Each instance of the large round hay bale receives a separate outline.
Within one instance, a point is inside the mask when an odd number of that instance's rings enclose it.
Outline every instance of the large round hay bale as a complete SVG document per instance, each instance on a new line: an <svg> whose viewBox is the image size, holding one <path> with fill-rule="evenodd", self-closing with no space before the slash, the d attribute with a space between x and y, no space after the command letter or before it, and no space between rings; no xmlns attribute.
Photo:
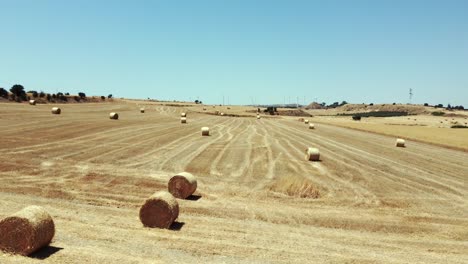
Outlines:
<svg viewBox="0 0 468 264"><path fill-rule="evenodd" d="M318 149L310 147L305 150L306 156L306 160L311 161L319 161L320 159L320 153Z"/></svg>
<svg viewBox="0 0 468 264"><path fill-rule="evenodd" d="M61 114L61 109L58 107L53 107L51 111L53 115L54 114Z"/></svg>
<svg viewBox="0 0 468 264"><path fill-rule="evenodd" d="M119 116L118 113L113 112L109 114L109 118L114 120L118 120Z"/></svg>
<svg viewBox="0 0 468 264"><path fill-rule="evenodd" d="M201 128L202 136L209 136L210 133L208 132L210 131L209 128L210 127L203 127Z"/></svg>
<svg viewBox="0 0 468 264"><path fill-rule="evenodd" d="M145 109L144 108L140 108L140 113L145 113Z"/></svg>
<svg viewBox="0 0 468 264"><path fill-rule="evenodd" d="M309 125L309 129L315 129L315 125L311 123Z"/></svg>
<svg viewBox="0 0 468 264"><path fill-rule="evenodd" d="M197 181L195 177L190 173L184 172L182 172L174 176L169 180L168 187L169 192L175 197L178 198L185 199L191 195L196 191L197 187Z"/></svg>
<svg viewBox="0 0 468 264"><path fill-rule="evenodd" d="M140 220L145 227L169 228L178 216L179 214L179 206L177 201L171 193L164 191L160 191L155 193L147 199L140 209L139 214Z"/></svg>
<svg viewBox="0 0 468 264"><path fill-rule="evenodd" d="M307 124L309 123L309 120L305 119L307 120L304 120L304 123Z"/></svg>
<svg viewBox="0 0 468 264"><path fill-rule="evenodd" d="M396 141L396 147L405 147L405 140L403 139L398 138Z"/></svg>
<svg viewBox="0 0 468 264"><path fill-rule="evenodd" d="M187 121L186 117L181 117L180 121L182 122L180 123L187 123Z"/></svg>
<svg viewBox="0 0 468 264"><path fill-rule="evenodd" d="M34 100L29 100L29 104L32 105L36 105L36 101Z"/></svg>
<svg viewBox="0 0 468 264"><path fill-rule="evenodd" d="M55 233L55 226L52 218L42 207L36 206L28 206L20 211L0 221L0 250L16 254L24 255L28 255L49 244L53 238Z"/></svg>
<svg viewBox="0 0 468 264"><path fill-rule="evenodd" d="M181 113L181 117L186 117L186 113L182 112L184 113Z"/></svg>

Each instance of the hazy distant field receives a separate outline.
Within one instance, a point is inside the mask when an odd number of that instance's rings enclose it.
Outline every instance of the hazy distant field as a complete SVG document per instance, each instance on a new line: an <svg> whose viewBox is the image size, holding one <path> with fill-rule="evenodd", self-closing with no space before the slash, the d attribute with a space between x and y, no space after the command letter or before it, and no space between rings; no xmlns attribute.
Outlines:
<svg viewBox="0 0 468 264"><path fill-rule="evenodd" d="M225 117L203 114L202 106L190 107L161 106L155 103L145 103L146 113L139 113L140 101L124 101L114 103L61 105L63 113L55 116L49 112L52 105L0 104L0 219L34 203L46 208L56 222L56 235L50 248L41 254L43 260L0 254L0 263L298 263L327 262L368 263L468 263L468 153L428 144L407 140L407 148L394 148L395 138L319 123L313 131L293 117L257 118L251 117ZM143 227L138 218L139 206L155 191L166 189L168 178L181 171L192 172L198 179L198 200L179 200L180 214L175 230L149 229ZM365 128L391 134L399 133L417 138L424 127L429 141L467 148L467 128L457 131L446 128L354 123L345 121L342 125ZM311 145L321 150L321 162L309 162L304 159L304 149ZM207 107L207 112L245 113L248 108ZM199 130L203 126L211 127L211 137L202 137ZM180 112L188 112L188 124L179 124ZM109 120L108 113L119 112L120 120ZM309 120L335 121L314 117Z"/></svg>

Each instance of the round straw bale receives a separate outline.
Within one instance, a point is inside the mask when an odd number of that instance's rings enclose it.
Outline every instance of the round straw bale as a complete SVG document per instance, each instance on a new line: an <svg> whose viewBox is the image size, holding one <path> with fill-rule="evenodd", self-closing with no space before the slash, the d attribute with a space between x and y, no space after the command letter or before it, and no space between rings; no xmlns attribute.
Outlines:
<svg viewBox="0 0 468 264"><path fill-rule="evenodd" d="M180 123L187 123L187 121L186 117L181 117L180 121L182 122Z"/></svg>
<svg viewBox="0 0 468 264"><path fill-rule="evenodd" d="M203 127L201 128L202 136L209 136L210 132L209 134L209 127Z"/></svg>
<svg viewBox="0 0 468 264"><path fill-rule="evenodd" d="M20 211L0 221L0 250L16 254L25 255L29 255L40 248L49 244L54 236L55 232L55 226L52 218L42 207L36 206L28 206Z"/></svg>
<svg viewBox="0 0 468 264"><path fill-rule="evenodd" d="M299 118L298 121L303 122L304 122L304 118Z"/></svg>
<svg viewBox="0 0 468 264"><path fill-rule="evenodd" d="M61 114L61 109L58 107L53 107L51 111L53 115L54 114Z"/></svg>
<svg viewBox="0 0 468 264"><path fill-rule="evenodd" d="M140 112L143 113L145 113L145 109L144 108L140 108Z"/></svg>
<svg viewBox="0 0 468 264"><path fill-rule="evenodd" d="M315 128L314 124L310 123L309 125L309 129L314 129Z"/></svg>
<svg viewBox="0 0 468 264"><path fill-rule="evenodd" d="M304 120L304 123L307 124L309 123L309 120L305 119L307 120Z"/></svg>
<svg viewBox="0 0 468 264"><path fill-rule="evenodd" d="M222 112L219 114L222 116L224 116L224 113Z"/></svg>
<svg viewBox="0 0 468 264"><path fill-rule="evenodd" d="M169 180L168 187L169 192L175 197L177 198L184 199L188 197L194 193L196 191L197 187L197 180L191 173L183 172L174 176Z"/></svg>
<svg viewBox="0 0 468 264"><path fill-rule="evenodd" d="M145 227L169 228L174 221L179 215L179 206L177 201L171 193L164 191L160 191L155 193L147 199L140 209L139 214L140 220Z"/></svg>
<svg viewBox="0 0 468 264"><path fill-rule="evenodd" d="M306 160L311 161L319 161L320 159L320 153L318 149L316 148L312 148L310 147L305 150L306 156Z"/></svg>
<svg viewBox="0 0 468 264"><path fill-rule="evenodd" d="M227 107L227 109L232 109L229 107Z"/></svg>
<svg viewBox="0 0 468 264"><path fill-rule="evenodd" d="M203 107L204 112L206 109L206 107Z"/></svg>
<svg viewBox="0 0 468 264"><path fill-rule="evenodd" d="M261 118L260 115L257 115L256 118L259 119Z"/></svg>
<svg viewBox="0 0 468 264"><path fill-rule="evenodd" d="M184 113L181 113L181 117L186 117L186 113L182 112Z"/></svg>
<svg viewBox="0 0 468 264"><path fill-rule="evenodd" d="M405 140L403 139L398 138L396 141L396 146L399 147L405 147Z"/></svg>
<svg viewBox="0 0 468 264"><path fill-rule="evenodd" d="M118 120L119 116L117 113L113 112L109 114L109 118L114 120Z"/></svg>
<svg viewBox="0 0 468 264"><path fill-rule="evenodd" d="M216 110L215 113L215 115L219 115L219 111Z"/></svg>
<svg viewBox="0 0 468 264"><path fill-rule="evenodd" d="M34 100L29 100L29 104L32 105L36 105L36 101Z"/></svg>

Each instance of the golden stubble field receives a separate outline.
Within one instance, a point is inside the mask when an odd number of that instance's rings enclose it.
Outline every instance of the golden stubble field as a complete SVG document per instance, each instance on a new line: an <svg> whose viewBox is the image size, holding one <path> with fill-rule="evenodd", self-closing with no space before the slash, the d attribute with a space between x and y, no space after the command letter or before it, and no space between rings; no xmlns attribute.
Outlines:
<svg viewBox="0 0 468 264"><path fill-rule="evenodd" d="M224 117L203 114L202 106L177 107L129 100L110 103L61 105L62 115L51 115L51 105L0 104L0 218L5 217L31 204L43 206L53 216L56 226L56 235L51 245L30 258L0 254L0 263L298 263L325 262L368 263L468 263L468 205L467 201L468 153L425 143L407 141L407 148L394 148L395 138L319 123L313 131L295 118ZM179 201L180 215L172 230L144 228L138 218L138 210L145 199L158 190L165 190L170 176L182 171L192 172L198 179L197 199ZM304 149L310 146L319 147L322 156L320 162L309 162L304 159ZM202 137L200 131L201 126L210 126L211 137ZM188 124L180 124L180 112L188 112ZM224 112L242 112L246 109L218 107ZM109 112L119 112L120 120L109 120ZM141 105L146 107L146 114L138 112ZM207 105L208 112L216 110Z"/></svg>

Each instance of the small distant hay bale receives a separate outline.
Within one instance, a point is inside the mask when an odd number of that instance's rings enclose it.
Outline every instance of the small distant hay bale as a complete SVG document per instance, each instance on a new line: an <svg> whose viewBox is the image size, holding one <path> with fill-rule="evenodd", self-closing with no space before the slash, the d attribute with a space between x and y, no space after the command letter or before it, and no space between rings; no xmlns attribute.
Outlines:
<svg viewBox="0 0 468 264"><path fill-rule="evenodd" d="M219 115L219 111L215 111L215 115Z"/></svg>
<svg viewBox="0 0 468 264"><path fill-rule="evenodd" d="M209 127L203 127L201 128L202 136L209 136L210 132Z"/></svg>
<svg viewBox="0 0 468 264"><path fill-rule="evenodd" d="M309 125L309 129L315 129L315 128L314 124L310 123Z"/></svg>
<svg viewBox="0 0 468 264"><path fill-rule="evenodd" d="M181 117L186 117L186 113L182 112L184 113L181 113Z"/></svg>
<svg viewBox="0 0 468 264"><path fill-rule="evenodd" d="M145 227L169 228L178 216L179 214L179 206L177 201L174 196L170 193L165 191L160 191L155 193L147 199L140 209L139 214L140 220Z"/></svg>
<svg viewBox="0 0 468 264"><path fill-rule="evenodd" d="M29 100L29 104L32 105L36 105L36 101L34 100Z"/></svg>
<svg viewBox="0 0 468 264"><path fill-rule="evenodd" d="M140 108L140 113L145 113L145 109L144 108Z"/></svg>
<svg viewBox="0 0 468 264"><path fill-rule="evenodd" d="M309 123L309 120L305 119L307 120L304 120L304 123L307 124Z"/></svg>
<svg viewBox="0 0 468 264"><path fill-rule="evenodd" d="M232 109L229 107L227 107L227 109Z"/></svg>
<svg viewBox="0 0 468 264"><path fill-rule="evenodd" d="M305 156L306 160L311 161L319 161L320 159L320 153L318 149L310 147L306 149L305 152L306 155Z"/></svg>
<svg viewBox="0 0 468 264"><path fill-rule="evenodd" d="M298 121L300 122L304 122L304 118L299 118Z"/></svg>
<svg viewBox="0 0 468 264"><path fill-rule="evenodd" d="M53 107L51 111L52 114L61 114L61 109L58 107Z"/></svg>
<svg viewBox="0 0 468 264"><path fill-rule="evenodd" d="M403 139L398 138L396 141L396 147L405 147L405 140Z"/></svg>
<svg viewBox="0 0 468 264"><path fill-rule="evenodd" d="M262 117L259 115L257 115L256 118L259 119Z"/></svg>
<svg viewBox="0 0 468 264"><path fill-rule="evenodd" d="M186 199L187 198L195 192L197 188L197 181L195 177L190 173L186 172L182 172L172 177L169 181L168 186L168 190L174 197L182 199Z"/></svg>
<svg viewBox="0 0 468 264"><path fill-rule="evenodd" d="M0 221L0 250L7 252L26 256L49 244L55 235L55 226L52 218L41 206L28 206L20 211Z"/></svg>
<svg viewBox="0 0 468 264"><path fill-rule="evenodd" d="M182 121L180 122L184 124L188 122L187 121L186 117L181 117L180 121Z"/></svg>
<svg viewBox="0 0 468 264"><path fill-rule="evenodd" d="M117 113L113 112L109 114L109 118L114 120L118 120L119 119L119 115Z"/></svg>
<svg viewBox="0 0 468 264"><path fill-rule="evenodd" d="M206 111L206 107L203 107L203 110Z"/></svg>
<svg viewBox="0 0 468 264"><path fill-rule="evenodd" d="M219 114L222 116L224 116L224 113L222 112Z"/></svg>

